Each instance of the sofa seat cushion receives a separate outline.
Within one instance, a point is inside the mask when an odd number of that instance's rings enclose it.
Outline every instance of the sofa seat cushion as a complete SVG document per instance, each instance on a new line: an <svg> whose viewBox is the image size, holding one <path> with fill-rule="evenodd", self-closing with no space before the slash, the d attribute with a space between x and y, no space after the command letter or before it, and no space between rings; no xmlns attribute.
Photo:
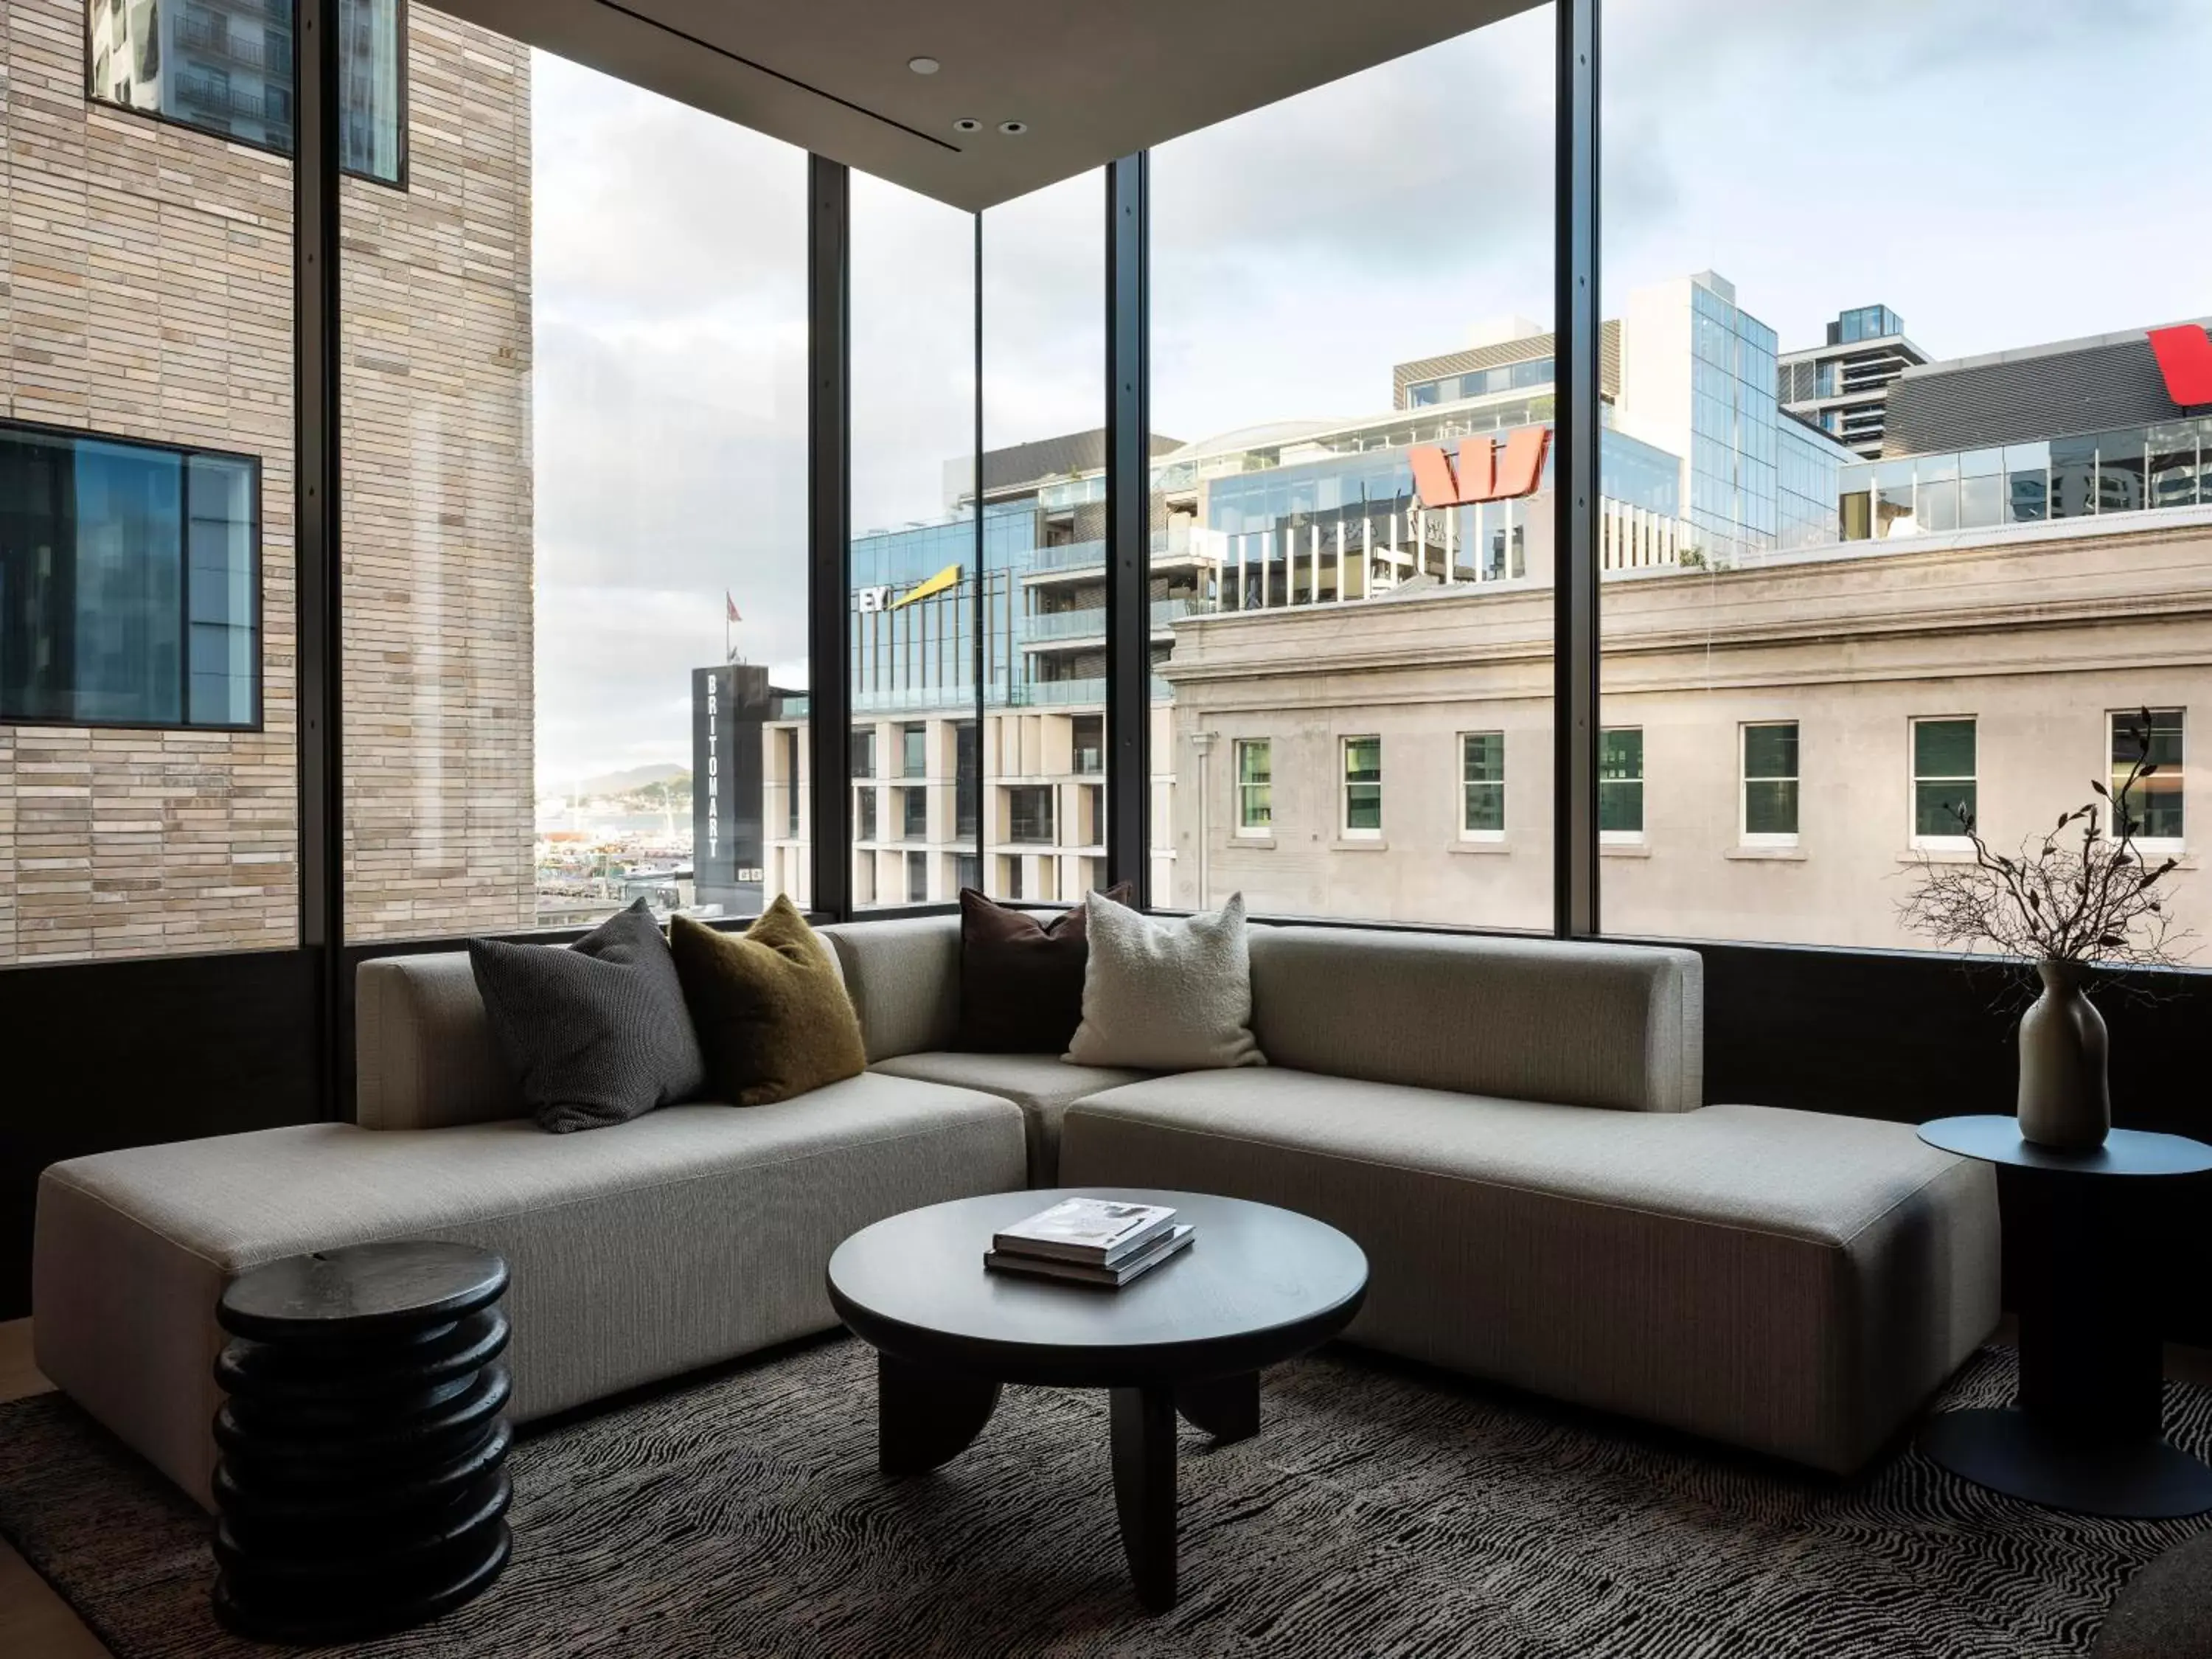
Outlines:
<svg viewBox="0 0 2212 1659"><path fill-rule="evenodd" d="M498 1251L511 1265L513 1415L526 1419L836 1324L823 1285L830 1250L856 1229L912 1206L1022 1186L1026 1168L1019 1111L994 1095L866 1073L796 1099L738 1110L716 1104L674 1105L590 1135L548 1136L523 1118L439 1129L370 1131L343 1124L306 1125L98 1154L51 1167L40 1182L33 1284L36 1363L58 1386L204 1502L211 1464L216 1298L232 1277L265 1261L323 1248L400 1237L449 1239Z"/></svg>
<svg viewBox="0 0 2212 1659"><path fill-rule="evenodd" d="M1477 1097L1276 1069L1165 1077L1085 1098L1065 1115L1059 1178L1063 1184L1155 1186L1212 1191L1281 1204L1332 1222L1358 1241L1370 1259L1370 1296L1348 1335L1395 1352L1841 1472L1858 1468L1986 1334L1997 1317L1997 1224L1990 1171L1922 1146L1908 1125L1751 1106L1717 1106L1687 1113L1626 1113Z"/></svg>
<svg viewBox="0 0 2212 1659"><path fill-rule="evenodd" d="M1017 1054L933 1050L891 1057L876 1063L875 1071L991 1093L1019 1106L1024 1116L1030 1186L1041 1188L1056 1185L1061 1119L1070 1105L1079 1098L1146 1079L1151 1073L1128 1069L1079 1066L1064 1061L1057 1054Z"/></svg>

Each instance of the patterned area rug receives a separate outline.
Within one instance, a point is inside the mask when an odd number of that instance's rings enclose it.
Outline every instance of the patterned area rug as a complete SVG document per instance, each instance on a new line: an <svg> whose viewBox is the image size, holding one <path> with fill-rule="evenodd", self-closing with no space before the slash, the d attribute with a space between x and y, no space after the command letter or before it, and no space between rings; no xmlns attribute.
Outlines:
<svg viewBox="0 0 2212 1659"><path fill-rule="evenodd" d="M1970 1487L1907 1451L1849 1487L1650 1431L1336 1349L1267 1374L1261 1435L1220 1449L1186 1428L1181 1474L1182 1604L1156 1620L1136 1609L1123 1572L1109 1481L1103 1395L1011 1389L978 1443L934 1475L890 1484L873 1468L873 1359L857 1341L830 1340L526 1437L514 1455L516 1560L490 1594L437 1625L349 1653L499 1659L668 1656L1105 1656L1546 1659L2020 1659L2086 1653L2104 1613L2133 1571L2202 1527L2063 1517ZM0 1408L0 1528L122 1659L264 1652L224 1637L210 1618L204 1524L198 1513L67 1403L49 1395ZM1950 1404L2002 1404L2012 1391L2011 1352L1988 1349L1954 1383ZM2172 1388L2168 1418L2175 1439L2200 1455L2212 1448L2212 1390Z"/></svg>

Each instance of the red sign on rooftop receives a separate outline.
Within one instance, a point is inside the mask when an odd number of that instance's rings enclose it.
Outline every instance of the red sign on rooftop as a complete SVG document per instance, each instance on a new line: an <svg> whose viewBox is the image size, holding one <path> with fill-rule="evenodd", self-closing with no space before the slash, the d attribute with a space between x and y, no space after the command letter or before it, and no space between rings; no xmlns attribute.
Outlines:
<svg viewBox="0 0 2212 1659"><path fill-rule="evenodd" d="M2168 390L2176 404L2186 407L2212 403L2212 339L2203 326L2190 325L2148 331L2148 337Z"/></svg>
<svg viewBox="0 0 2212 1659"><path fill-rule="evenodd" d="M1419 499L1425 507L1443 508L1528 495L1539 487L1552 434L1548 427L1531 426L1512 431L1501 452L1495 437L1467 437L1460 445L1456 469L1441 446L1425 446L1410 449L1408 458Z"/></svg>

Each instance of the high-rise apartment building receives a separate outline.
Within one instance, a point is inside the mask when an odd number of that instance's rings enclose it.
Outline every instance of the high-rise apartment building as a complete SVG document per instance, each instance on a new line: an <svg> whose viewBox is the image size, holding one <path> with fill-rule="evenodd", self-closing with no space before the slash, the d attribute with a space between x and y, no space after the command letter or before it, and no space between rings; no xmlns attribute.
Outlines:
<svg viewBox="0 0 2212 1659"><path fill-rule="evenodd" d="M289 151L289 6L12 0L0 14L0 963L291 945L297 939L299 829L294 684L293 184ZM531 915L529 54L525 47L417 7L368 1L344 8L349 177L344 185L344 612L349 931L357 937L526 925ZM471 443L447 469L425 468L421 434L466 428ZM411 137L402 146L397 64L404 54ZM221 70L231 96L221 110L207 101Z"/></svg>
<svg viewBox="0 0 2212 1659"><path fill-rule="evenodd" d="M1907 369L1930 361L1905 334L1903 320L1886 305L1873 305L1846 311L1827 324L1822 345L1784 352L1778 359L1784 410L1870 459L1884 452L1889 389Z"/></svg>

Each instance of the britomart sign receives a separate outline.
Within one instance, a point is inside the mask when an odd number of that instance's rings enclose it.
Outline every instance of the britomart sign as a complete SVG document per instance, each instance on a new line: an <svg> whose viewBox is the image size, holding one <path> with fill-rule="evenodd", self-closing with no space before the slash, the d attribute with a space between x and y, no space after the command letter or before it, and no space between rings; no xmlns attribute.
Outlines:
<svg viewBox="0 0 2212 1659"><path fill-rule="evenodd" d="M1407 452L1419 501L1425 508L1445 508L1528 495L1535 491L1540 483L1551 436L1549 427L1532 426L1511 431L1502 445L1492 436L1472 436L1460 442L1456 466L1441 446L1416 447Z"/></svg>

